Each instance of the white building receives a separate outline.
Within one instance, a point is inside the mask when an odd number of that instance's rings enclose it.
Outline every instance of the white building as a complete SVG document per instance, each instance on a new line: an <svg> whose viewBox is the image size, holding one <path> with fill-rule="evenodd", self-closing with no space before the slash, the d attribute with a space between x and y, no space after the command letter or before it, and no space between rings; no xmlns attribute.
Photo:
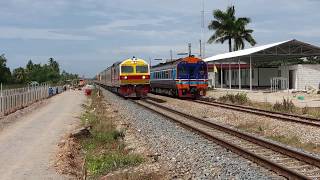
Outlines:
<svg viewBox="0 0 320 180"><path fill-rule="evenodd" d="M320 56L320 48L306 43L295 40L290 40L266 45L233 52L221 54L204 59L209 65L209 86L221 88L240 88L260 89L262 88L276 90L284 89L305 90L309 88L319 89L320 83L320 64L301 64L289 65L290 59L314 56ZM271 62L276 62L280 65L267 64ZM213 69L217 69L216 73Z"/></svg>

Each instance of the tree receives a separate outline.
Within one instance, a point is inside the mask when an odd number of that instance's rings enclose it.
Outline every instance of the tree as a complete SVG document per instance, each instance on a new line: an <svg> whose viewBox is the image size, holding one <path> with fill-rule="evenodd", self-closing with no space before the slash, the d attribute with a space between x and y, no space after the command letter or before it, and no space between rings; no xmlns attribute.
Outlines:
<svg viewBox="0 0 320 180"><path fill-rule="evenodd" d="M26 77L27 79L25 69L21 67L18 68L13 70L13 71L12 75L16 83L25 83L26 81Z"/></svg>
<svg viewBox="0 0 320 180"><path fill-rule="evenodd" d="M244 40L248 42L251 46L254 46L256 43L255 39L252 36L253 30L251 29L246 29L247 24L249 24L251 20L249 18L243 17L244 18L240 18L236 19L235 24L235 30L233 35L234 43L234 51L242 49L244 49L245 45L245 44Z"/></svg>
<svg viewBox="0 0 320 180"><path fill-rule="evenodd" d="M0 56L0 83L10 83L11 81L11 73L9 68L7 67L6 66L7 60L4 54L3 54L1 55Z"/></svg>
<svg viewBox="0 0 320 180"><path fill-rule="evenodd" d="M210 22L208 26L209 30L213 30L216 32L209 38L208 43L211 43L210 44L214 42L223 44L226 41L228 41L229 48L229 52L233 51L232 50L232 39L234 42L234 50L243 49L245 46L244 40L248 41L252 46L256 44L255 40L254 39L251 34L252 34L253 30L249 29L246 29L246 26L250 23L250 19L245 17L236 18L235 15L235 11L234 6L229 6L225 12L218 9L213 11L213 15L215 19Z"/></svg>
<svg viewBox="0 0 320 180"><path fill-rule="evenodd" d="M53 59L55 58L49 58L49 63L48 61L50 69L54 72L58 73L59 75L60 71L59 64L58 62Z"/></svg>

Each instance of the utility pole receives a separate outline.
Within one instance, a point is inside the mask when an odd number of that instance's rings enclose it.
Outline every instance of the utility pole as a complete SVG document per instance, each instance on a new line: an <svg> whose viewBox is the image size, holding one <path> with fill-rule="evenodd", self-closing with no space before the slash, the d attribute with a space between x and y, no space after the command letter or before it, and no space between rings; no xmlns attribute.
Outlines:
<svg viewBox="0 0 320 180"><path fill-rule="evenodd" d="M199 50L200 50L199 54L200 53L199 55L201 59L203 59L202 56L202 42L200 38L199 42L200 46Z"/></svg>
<svg viewBox="0 0 320 180"><path fill-rule="evenodd" d="M201 19L201 37L203 45L199 48L201 48L201 58L205 58L205 42L204 38L205 26L205 4L204 0L202 0L202 4ZM201 42L200 43L201 45Z"/></svg>
<svg viewBox="0 0 320 180"><path fill-rule="evenodd" d="M170 61L173 61L173 52L171 48L170 51Z"/></svg>
<svg viewBox="0 0 320 180"><path fill-rule="evenodd" d="M152 60L150 56L149 58L149 65L151 68L152 64Z"/></svg>

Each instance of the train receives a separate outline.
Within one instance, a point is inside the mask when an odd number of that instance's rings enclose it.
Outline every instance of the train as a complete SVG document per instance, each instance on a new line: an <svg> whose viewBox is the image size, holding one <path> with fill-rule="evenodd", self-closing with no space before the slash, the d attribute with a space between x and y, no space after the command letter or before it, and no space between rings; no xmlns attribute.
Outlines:
<svg viewBox="0 0 320 180"><path fill-rule="evenodd" d="M160 94L164 94L181 98L197 98L206 95L206 91L208 87L208 68L207 63L203 61L203 60L192 55L188 55L190 56L162 63L151 67L150 77L151 75L150 85L150 89L152 93Z"/></svg>
<svg viewBox="0 0 320 180"><path fill-rule="evenodd" d="M133 97L142 98L146 97L150 89L150 66L145 60L134 57L129 59L128 59L115 63L98 74L97 77L96 83L114 92L119 94L124 97Z"/></svg>

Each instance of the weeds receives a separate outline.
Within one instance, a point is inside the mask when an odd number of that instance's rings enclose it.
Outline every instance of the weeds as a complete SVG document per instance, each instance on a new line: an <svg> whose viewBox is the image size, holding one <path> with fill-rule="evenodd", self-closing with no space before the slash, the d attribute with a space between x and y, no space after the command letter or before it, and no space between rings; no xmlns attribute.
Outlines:
<svg viewBox="0 0 320 180"><path fill-rule="evenodd" d="M308 114L309 110L310 109L306 106L302 108L302 114Z"/></svg>
<svg viewBox="0 0 320 180"><path fill-rule="evenodd" d="M236 127L236 128L249 132L263 135L263 133L264 133L267 128L268 130L268 125L266 124L262 124L258 122L244 122L246 123L242 123L237 126Z"/></svg>
<svg viewBox="0 0 320 180"><path fill-rule="evenodd" d="M248 98L246 93L238 93L236 94L227 94L223 96L221 96L218 100L222 102L228 102L238 104L245 104L249 102L249 98Z"/></svg>
<svg viewBox="0 0 320 180"><path fill-rule="evenodd" d="M303 149L310 152L320 152L320 146L316 144L312 143L302 143L298 137L297 136L293 136L289 137L282 135L273 135L271 136L267 136L268 139L271 139L278 142L289 145L294 147Z"/></svg>
<svg viewBox="0 0 320 180"><path fill-rule="evenodd" d="M96 92L94 92L91 97L91 102L89 105L83 106L86 110L81 119L83 125L92 127L91 131L91 136L87 138L81 140L82 147L85 152L86 162L86 168L89 175L94 178L98 177L98 176L120 168L136 165L141 163L145 160L139 155L130 153L125 147L126 147L122 140L125 135L125 130L117 130L113 122L113 117L110 115L115 113L111 111L109 112L105 103L103 103L102 97L98 97Z"/></svg>
<svg viewBox="0 0 320 180"><path fill-rule="evenodd" d="M290 113L294 112L296 108L293 102L291 101L293 100L286 99L284 97L282 103L277 102L273 105L273 109L274 111L285 112L290 112Z"/></svg>

